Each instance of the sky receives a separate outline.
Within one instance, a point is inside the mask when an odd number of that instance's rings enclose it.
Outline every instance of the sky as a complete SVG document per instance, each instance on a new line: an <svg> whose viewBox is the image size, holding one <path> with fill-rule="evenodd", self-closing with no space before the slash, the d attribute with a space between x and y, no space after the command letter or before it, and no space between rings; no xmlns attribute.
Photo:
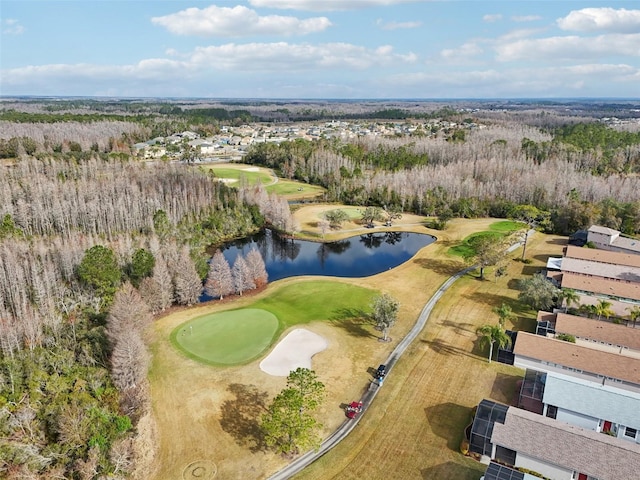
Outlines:
<svg viewBox="0 0 640 480"><path fill-rule="evenodd" d="M0 0L0 96L26 95L55 96L258 98L281 99L377 99L640 98L640 1L522 0L212 0Z"/></svg>

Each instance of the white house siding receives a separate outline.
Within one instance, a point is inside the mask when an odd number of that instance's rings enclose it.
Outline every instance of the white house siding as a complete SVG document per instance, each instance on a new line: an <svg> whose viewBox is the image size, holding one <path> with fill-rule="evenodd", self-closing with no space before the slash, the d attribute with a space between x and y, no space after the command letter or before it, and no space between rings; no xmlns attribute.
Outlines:
<svg viewBox="0 0 640 480"><path fill-rule="evenodd" d="M515 467L522 467L539 473L548 478L555 480L572 480L573 470L569 470L526 455L521 453L517 453Z"/></svg>
<svg viewBox="0 0 640 480"><path fill-rule="evenodd" d="M567 410L559 408L557 412L556 420L561 421L584 428L590 430L597 430L599 419L591 417Z"/></svg>

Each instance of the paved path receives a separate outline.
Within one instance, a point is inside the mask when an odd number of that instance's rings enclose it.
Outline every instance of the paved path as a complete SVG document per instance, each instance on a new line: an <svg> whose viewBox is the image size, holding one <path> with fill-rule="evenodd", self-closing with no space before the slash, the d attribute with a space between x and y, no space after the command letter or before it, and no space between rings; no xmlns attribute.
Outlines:
<svg viewBox="0 0 640 480"><path fill-rule="evenodd" d="M360 399L363 403L363 411L354 419L345 421L326 439L322 443L318 451L309 451L270 477L269 480L286 480L299 472L333 448L353 430L362 417L377 394L379 388L373 381L370 387ZM411 343L423 329L435 305L444 293L458 279L477 267L473 266L460 271L448 279L434 294L422 310L414 326L396 347L386 361L388 376L395 364Z"/></svg>

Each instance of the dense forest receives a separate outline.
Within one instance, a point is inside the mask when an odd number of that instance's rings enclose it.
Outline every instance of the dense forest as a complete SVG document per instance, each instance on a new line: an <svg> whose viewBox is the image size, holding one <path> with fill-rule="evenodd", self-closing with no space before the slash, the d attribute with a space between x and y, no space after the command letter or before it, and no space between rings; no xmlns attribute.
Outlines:
<svg viewBox="0 0 640 480"><path fill-rule="evenodd" d="M547 231L568 234L597 222L636 236L640 231L640 123L614 125L595 118L617 113L610 105L582 106L517 104L453 106L440 103L318 103L109 101L75 99L71 100L7 102L0 110L0 211L0 478L66 478L79 479L140 477L149 459L142 446L152 443L146 375L149 358L144 330L155 315L175 305L193 305L204 290L220 297L265 285L266 275L255 252L230 267L217 253L209 264L208 247L268 225L290 234L298 230L286 200L268 194L261 185L230 188L206 171L184 163L142 162L132 155L134 143L187 130L210 136L225 126L260 120L268 122L346 119L390 124L398 120L419 126L406 135L372 136L335 136L251 145L244 161L273 168L280 176L327 187L323 201L385 207L390 211L409 211L446 220L452 217L516 217L524 205L535 206ZM617 116L633 120L634 109L624 105Z"/></svg>
<svg viewBox="0 0 640 480"><path fill-rule="evenodd" d="M128 475L145 454L139 447L145 429L138 428L148 415L149 401L146 389L147 352L143 333L152 316L174 305L188 305L198 302L209 270L207 246L248 233L268 223L277 228L293 228L287 202L267 194L262 187L232 189L203 172L180 165L161 163L156 165L96 158L79 163L72 158L41 160L27 157L0 170L1 195L0 206L0 474L3 478L121 478ZM233 286L245 290L258 284L248 272L259 263L251 256L234 267L243 275L241 283L236 273Z"/></svg>

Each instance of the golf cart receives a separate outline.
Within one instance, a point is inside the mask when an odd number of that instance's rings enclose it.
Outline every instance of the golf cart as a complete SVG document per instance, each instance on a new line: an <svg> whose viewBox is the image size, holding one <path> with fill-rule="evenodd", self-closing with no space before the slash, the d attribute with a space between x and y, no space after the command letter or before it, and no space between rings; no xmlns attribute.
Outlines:
<svg viewBox="0 0 640 480"><path fill-rule="evenodd" d="M346 407L346 416L351 419L355 418L358 414L362 412L363 407L363 403L361 402L356 402L354 401Z"/></svg>

